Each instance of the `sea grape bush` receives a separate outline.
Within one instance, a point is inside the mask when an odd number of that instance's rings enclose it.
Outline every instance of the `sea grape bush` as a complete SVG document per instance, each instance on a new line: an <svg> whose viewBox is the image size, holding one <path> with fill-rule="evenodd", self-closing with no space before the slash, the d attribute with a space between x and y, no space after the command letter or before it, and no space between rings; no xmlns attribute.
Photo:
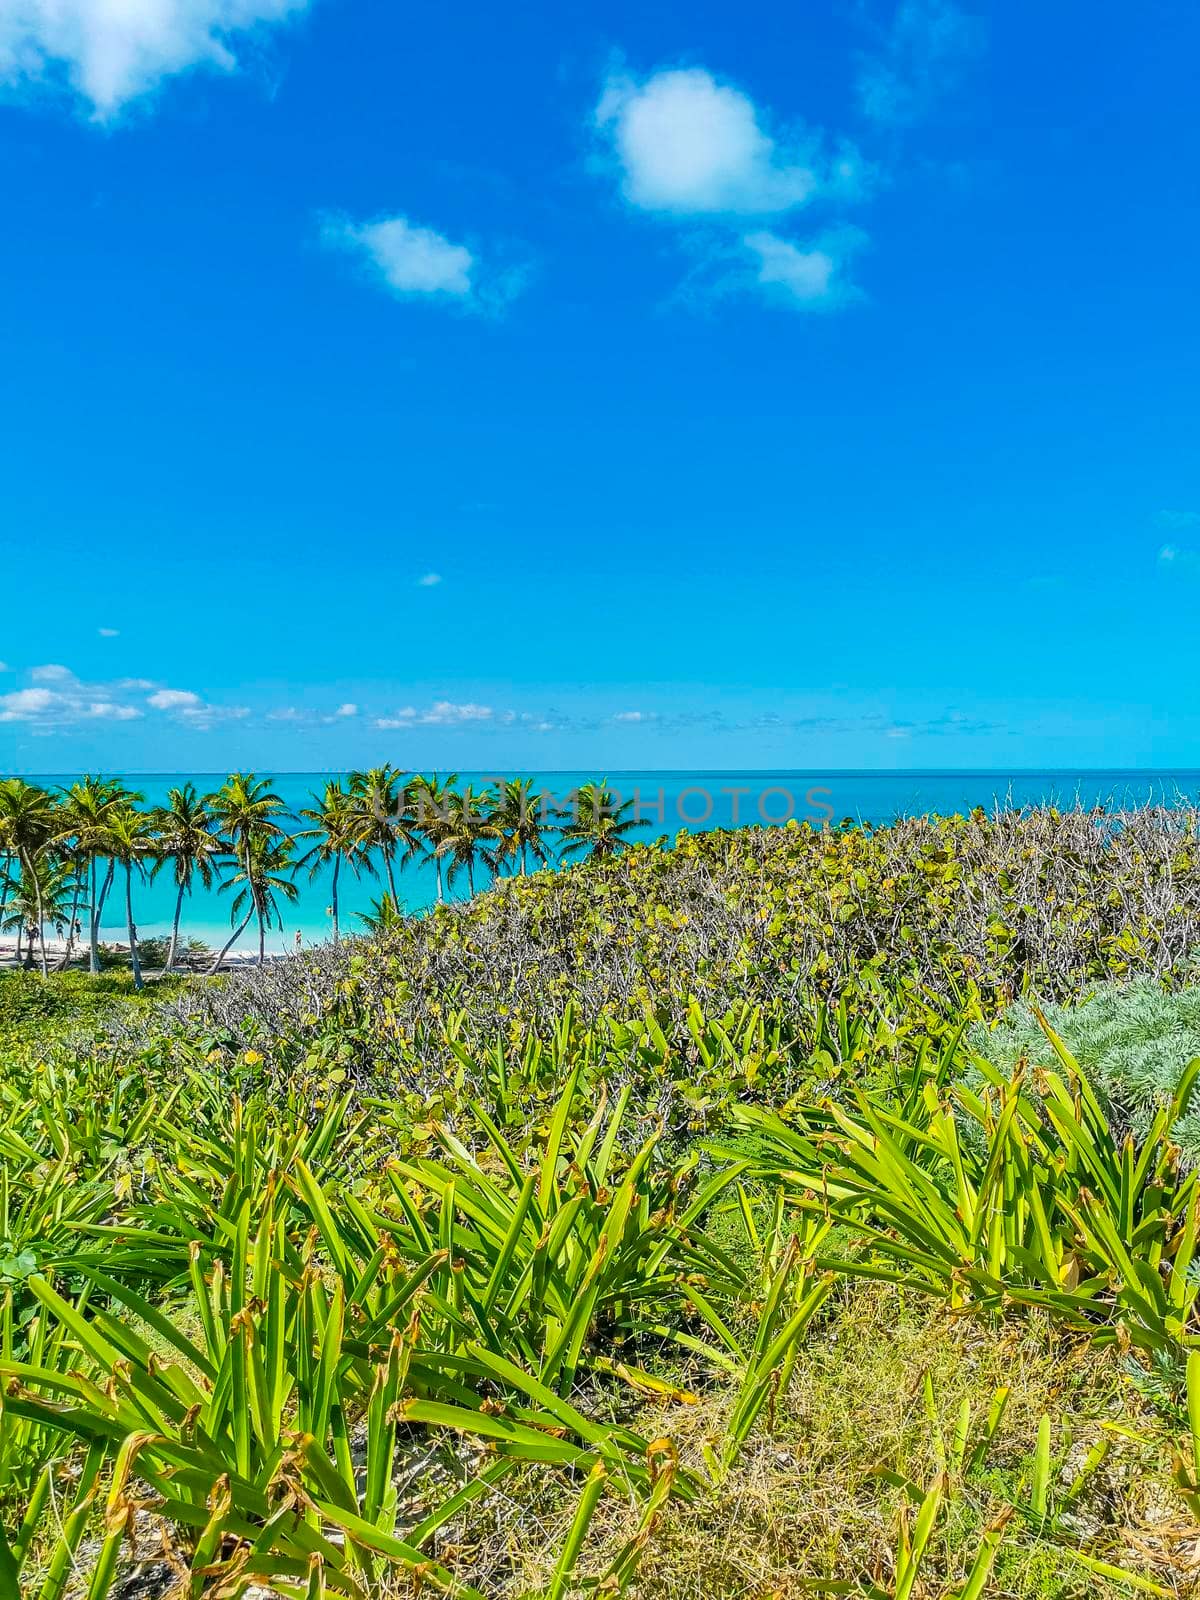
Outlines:
<svg viewBox="0 0 1200 1600"><path fill-rule="evenodd" d="M410 1076L415 1059L432 1075L456 1068L453 1042L469 1050L550 1036L569 1001L588 1030L609 1022L635 1026L689 1063L695 1010L721 1025L750 1006L788 1060L804 1064L825 1048L823 1021L842 1004L874 1016L885 990L891 1019L936 1010L990 1018L1026 992L1046 1002L1071 998L1082 984L1140 975L1177 983L1191 971L1200 940L1200 817L1195 811L1149 808L1119 813L1039 810L902 821L890 827L752 829L679 836L671 850L643 846L564 870L509 879L473 901L395 924L370 943L357 941L182 992L120 1036L126 1045L150 1031L256 1045L294 1062L326 1050L333 1033L345 1067L365 1080Z"/></svg>

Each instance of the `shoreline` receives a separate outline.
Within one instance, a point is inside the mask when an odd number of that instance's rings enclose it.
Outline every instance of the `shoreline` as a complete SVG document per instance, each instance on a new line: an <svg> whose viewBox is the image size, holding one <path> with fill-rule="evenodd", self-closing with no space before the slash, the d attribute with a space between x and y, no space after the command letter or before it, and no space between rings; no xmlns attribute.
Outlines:
<svg viewBox="0 0 1200 1600"><path fill-rule="evenodd" d="M27 967L26 947L22 941L20 962L17 958L16 939L6 935L0 938L0 970L23 970L38 971L40 967L41 941L35 940L33 965ZM257 946L243 950L233 949L224 956L218 970L225 971L259 964ZM324 941L311 940L294 949L266 949L264 964L289 958ZM86 939L74 941L70 963L64 970L78 970L81 963L86 970L90 943ZM45 941L45 950L48 962L57 963L67 952L67 941L59 937L48 937ZM105 939L100 940L99 950L127 960L129 953L128 940ZM178 962L173 971L183 975L202 973L207 969L203 963L193 967ZM214 948L204 960L210 965L217 955ZM146 971L160 972L166 969L147 966ZM186 946L181 945L180 956L187 957Z"/></svg>

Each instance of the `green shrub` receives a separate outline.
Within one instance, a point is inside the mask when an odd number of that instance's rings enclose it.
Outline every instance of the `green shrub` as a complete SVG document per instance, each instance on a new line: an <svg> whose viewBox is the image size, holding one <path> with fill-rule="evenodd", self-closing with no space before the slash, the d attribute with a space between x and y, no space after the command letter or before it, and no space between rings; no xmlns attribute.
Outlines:
<svg viewBox="0 0 1200 1600"><path fill-rule="evenodd" d="M309 1057L326 1055L335 1036L340 1070L369 1091L393 1093L399 1083L427 1094L457 1072L461 1051L522 1053L530 1037L549 1038L570 1003L585 1030L599 1036L615 1021L627 1060L647 1049L664 1065L663 1076L684 1086L699 1076L692 1023L697 1010L713 1025L754 1013L761 1018L773 1060L758 1064L758 1094L793 1094L825 1061L834 1069L858 1054L842 1050L835 1013L901 1029L939 1017L993 1017L1024 992L1066 1001L1084 985L1139 974L1174 983L1185 981L1200 943L1200 865L1194 813L1147 810L1114 815L1044 810L902 821L890 827L744 829L679 837L673 849L640 847L564 870L506 879L472 901L404 920L374 940L354 940L234 974L221 984L194 984L148 1016L113 1019L116 1037L134 1048L150 1032L228 1039L268 1054L286 1079Z"/></svg>
<svg viewBox="0 0 1200 1600"><path fill-rule="evenodd" d="M11 971L0 974L0 1032L19 1027L27 1032L44 1023L91 1019L109 1013L118 1001L133 994L131 978L114 973L95 977L75 971L51 973L45 981L37 972Z"/></svg>

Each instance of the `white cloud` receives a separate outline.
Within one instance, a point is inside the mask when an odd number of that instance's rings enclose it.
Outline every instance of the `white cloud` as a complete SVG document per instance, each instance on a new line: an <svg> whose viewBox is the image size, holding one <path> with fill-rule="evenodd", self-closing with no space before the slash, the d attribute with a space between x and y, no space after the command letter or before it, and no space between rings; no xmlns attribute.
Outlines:
<svg viewBox="0 0 1200 1600"><path fill-rule="evenodd" d="M0 722L23 721L46 728L88 720L130 720L141 715L140 709L113 701L104 690L80 683L67 669L62 669L52 680L57 686L50 689L41 685L26 688L0 696Z"/></svg>
<svg viewBox="0 0 1200 1600"><path fill-rule="evenodd" d="M207 702L195 692L161 687L148 697L146 703L154 709L178 716L190 724L202 728L208 728L214 721L245 718L249 713L249 707L217 705Z"/></svg>
<svg viewBox="0 0 1200 1600"><path fill-rule="evenodd" d="M11 721L42 716L53 709L58 698L53 691L42 688L28 688L0 695L0 721Z"/></svg>
<svg viewBox="0 0 1200 1600"><path fill-rule="evenodd" d="M440 574L431 572L424 575L417 580L418 586L425 587L433 587L441 584L443 580Z"/></svg>
<svg viewBox="0 0 1200 1600"><path fill-rule="evenodd" d="M286 707L274 710L268 713L268 720L295 722L305 720L306 713L295 707Z"/></svg>
<svg viewBox="0 0 1200 1600"><path fill-rule="evenodd" d="M753 280L758 287L800 308L829 309L857 296L858 292L845 278L846 260L866 238L858 229L839 229L801 245L764 229L745 235L743 243L754 259Z"/></svg>
<svg viewBox="0 0 1200 1600"><path fill-rule="evenodd" d="M359 707L355 703L347 702L338 707L334 715L339 718L348 718L357 716Z"/></svg>
<svg viewBox="0 0 1200 1600"><path fill-rule="evenodd" d="M655 714L637 710L628 710L615 713L613 720L628 723L638 723L649 720L653 720Z"/></svg>
<svg viewBox="0 0 1200 1600"><path fill-rule="evenodd" d="M204 703L199 695L191 691L163 688L150 695L147 702L152 708L165 711L196 712L204 708Z"/></svg>
<svg viewBox="0 0 1200 1600"><path fill-rule="evenodd" d="M420 726L454 726L491 720L495 714L491 707L473 703L458 704L447 701L439 701L427 708L419 709L412 706L402 707L393 716L376 719L375 726L382 729L396 729Z"/></svg>
<svg viewBox="0 0 1200 1600"><path fill-rule="evenodd" d="M345 220L327 222L322 233L326 243L358 253L368 261L387 287L399 296L446 295L463 299L470 297L475 259L468 247L455 244L433 229L415 225L401 215L361 224Z"/></svg>
<svg viewBox="0 0 1200 1600"><path fill-rule="evenodd" d="M764 116L745 92L719 80L702 67L661 70L640 81L627 76L609 78L596 113L596 124L611 143L627 201L643 209L678 218L708 217L713 225L699 236L681 236L681 242L698 260L679 292L681 300L708 301L731 292L753 291L798 308L830 308L856 297L843 274L847 257L867 237L860 230L837 226L802 244L761 226L744 233L745 218L779 216L808 203L835 204L863 196L870 175L855 151L843 142L830 157L819 134L804 133L789 139L768 133Z"/></svg>
<svg viewBox="0 0 1200 1600"><path fill-rule="evenodd" d="M119 630L107 627L99 627L98 632L99 636L103 638L114 638L119 636Z"/></svg>
<svg viewBox="0 0 1200 1600"><path fill-rule="evenodd" d="M900 0L891 26L875 53L862 58L857 84L859 104L866 119L893 128L910 125L928 113L935 101L956 86L966 65L978 54L983 40L980 22L949 0Z"/></svg>
<svg viewBox="0 0 1200 1600"><path fill-rule="evenodd" d="M91 106L95 121L109 120L128 102L156 88L164 78L200 65L228 72L236 70L235 36L284 19L307 8L308 0L0 0L0 80L27 91L65 86Z"/></svg>
<svg viewBox="0 0 1200 1600"><path fill-rule="evenodd" d="M1181 547L1173 544L1166 544L1161 549L1158 557L1160 565L1176 568L1193 567L1200 563L1200 553L1193 549Z"/></svg>
<svg viewBox="0 0 1200 1600"><path fill-rule="evenodd" d="M147 679L128 678L106 683L84 683L68 668L60 664L42 664L29 671L30 686L0 697L0 721L29 721L35 731L91 720L123 722L143 717L146 708L178 716L194 727L204 728L221 719L247 717L248 707L210 705L193 691L168 688Z"/></svg>
<svg viewBox="0 0 1200 1600"><path fill-rule="evenodd" d="M812 134L783 146L766 132L754 102L739 89L719 81L702 67L661 70L641 81L627 76L609 77L596 112L596 123L612 143L626 198L641 209L678 215L762 215L785 212L812 199L822 188L852 186L857 162L849 151L828 167L819 158L819 142Z"/></svg>
<svg viewBox="0 0 1200 1600"><path fill-rule="evenodd" d="M522 265L490 266L485 270L478 256L465 245L454 243L436 230L415 224L401 215L360 224L343 217L327 217L322 224L322 241L328 246L346 251L365 264L372 277L399 299L430 299L484 314L499 314L525 285L529 269Z"/></svg>
<svg viewBox="0 0 1200 1600"><path fill-rule="evenodd" d="M137 718L142 714L137 708L107 700L92 702L88 709L88 715L95 718L123 721Z"/></svg>

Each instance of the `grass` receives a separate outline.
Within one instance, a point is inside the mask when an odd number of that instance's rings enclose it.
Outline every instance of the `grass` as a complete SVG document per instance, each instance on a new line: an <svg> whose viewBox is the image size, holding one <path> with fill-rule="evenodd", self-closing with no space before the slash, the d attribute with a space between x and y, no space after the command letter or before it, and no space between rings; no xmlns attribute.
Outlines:
<svg viewBox="0 0 1200 1600"><path fill-rule="evenodd" d="M894 1574L898 1523L912 1502L884 1472L927 1485L939 1471L938 1450L923 1396L928 1374L942 1433L951 1436L964 1400L980 1424L1002 1385L1012 1390L986 1466L968 1475L936 1533L922 1578L925 1593L936 1596L962 1582L980 1538L1029 1481L1042 1415L1054 1419L1054 1448L1068 1477L1109 1423L1138 1430L1146 1444L1121 1436L1074 1509L1080 1526L1102 1529L1106 1551L1113 1560L1137 1562L1148 1548L1158 1556L1157 1578L1171 1593L1185 1593L1196 1575L1187 1546L1163 1536L1162 1514L1175 1504L1163 1421L1140 1401L1117 1353L1100 1356L1038 1318L997 1326L931 1313L925 1303L889 1285L848 1287L806 1345L777 1407L773 1433L760 1435L721 1484L695 1502L669 1508L638 1569L638 1594L649 1600L698 1600L810 1594L814 1584L867 1578L886 1587ZM541 1496L522 1502L510 1486L510 1513L502 1528L476 1525L480 1564L513 1596L539 1589L568 1512ZM1034 1600L1128 1596L1131 1588L1066 1561L1060 1542L1012 1532L997 1560L991 1594ZM730 1396L721 1391L693 1407L657 1407L641 1428L672 1434L686 1463L700 1466L707 1445L727 1426ZM613 1498L595 1527L597 1557L629 1536L630 1514Z"/></svg>

